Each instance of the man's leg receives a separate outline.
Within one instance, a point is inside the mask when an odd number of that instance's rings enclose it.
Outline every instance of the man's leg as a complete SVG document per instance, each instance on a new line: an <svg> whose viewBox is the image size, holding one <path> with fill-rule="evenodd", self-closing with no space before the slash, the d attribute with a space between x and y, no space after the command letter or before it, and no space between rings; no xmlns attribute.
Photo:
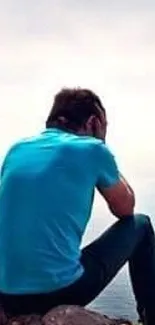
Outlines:
<svg viewBox="0 0 155 325"><path fill-rule="evenodd" d="M138 307L138 311L142 311L145 307L146 316L149 321L147 325L155 325L155 241L153 229L148 217L143 215L128 216L117 222L111 227L98 239L83 249L81 259L85 271L81 278L68 287L55 292L47 294L23 296L19 295L18 297L1 295L2 306L11 314L28 313L39 313L44 314L50 309L58 305L67 304L79 305L83 306L89 303L104 289L117 273L127 260L129 261L131 278L134 291Z"/></svg>
<svg viewBox="0 0 155 325"><path fill-rule="evenodd" d="M149 325L155 324L155 238L152 226L148 217L144 215L138 215L125 217L117 222L111 227L98 239L83 249L82 256L82 263L87 266L88 260L93 257L94 259L94 263L102 265L103 273L102 280L100 283L100 289L98 288L101 292L113 278L124 264L129 260L129 266L132 283L137 305L138 312L141 313L145 307L146 316L149 320Z"/></svg>

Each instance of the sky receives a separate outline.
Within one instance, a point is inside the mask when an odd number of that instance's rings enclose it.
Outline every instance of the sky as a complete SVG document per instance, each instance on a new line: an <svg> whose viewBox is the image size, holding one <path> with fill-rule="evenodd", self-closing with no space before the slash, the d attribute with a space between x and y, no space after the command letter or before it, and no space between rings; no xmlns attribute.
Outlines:
<svg viewBox="0 0 155 325"><path fill-rule="evenodd" d="M0 162L4 156L10 145L22 137L32 135L43 130L46 118L52 105L54 94L65 86L73 87L78 86L90 88L100 96L106 109L108 117L108 134L107 141L115 155L121 170L136 190L137 207L151 214L155 209L154 191L155 177L155 44L155 0L5 0L0 0ZM103 218L103 212L109 213L105 203L103 208L103 201L96 195L93 213L100 218L100 222L89 222L88 235L83 239L87 242L94 238L94 233L102 232L103 226L113 222L113 217L109 214L109 219Z"/></svg>
<svg viewBox="0 0 155 325"><path fill-rule="evenodd" d="M80 1L72 0L0 0L0 127L0 155L2 159L11 144L18 139L35 133L43 129L45 121L53 101L53 95L64 86L78 86L90 88L100 96L107 111L109 127L107 141L116 156L117 161L123 171L132 181L144 178L155 179L155 170L154 166L155 154L155 59L155 0L149 0L93 0L86 0Z"/></svg>

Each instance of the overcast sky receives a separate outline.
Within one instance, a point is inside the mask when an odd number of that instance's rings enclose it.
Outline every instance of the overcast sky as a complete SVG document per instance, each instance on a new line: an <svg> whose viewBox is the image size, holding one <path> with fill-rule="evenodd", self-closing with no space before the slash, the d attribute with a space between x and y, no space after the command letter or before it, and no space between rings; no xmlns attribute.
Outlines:
<svg viewBox="0 0 155 325"><path fill-rule="evenodd" d="M130 173L137 173L150 177L154 174L155 146L155 0L144 0L99 0L71 0L0 0L0 126L0 155L3 156L9 145L20 137L32 134L43 128L45 119L52 104L53 94L63 86L80 86L89 87L94 90L100 95L107 110L109 123L108 142L116 154L119 163L124 170Z"/></svg>

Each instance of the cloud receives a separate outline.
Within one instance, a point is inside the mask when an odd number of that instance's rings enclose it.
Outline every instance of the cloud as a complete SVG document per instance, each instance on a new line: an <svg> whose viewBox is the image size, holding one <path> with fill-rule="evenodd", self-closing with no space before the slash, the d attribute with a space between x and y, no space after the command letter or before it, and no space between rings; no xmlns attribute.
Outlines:
<svg viewBox="0 0 155 325"><path fill-rule="evenodd" d="M1 152L15 139L39 128L43 123L52 101L52 94L62 86L67 85L80 85L92 88L101 95L108 112L109 124L109 139L112 144L122 159L129 160L128 156L137 158L141 150L145 160L155 157L155 152L149 153L149 157L145 154L148 144L154 136L154 110L155 100L154 93L155 71L155 41L154 37L155 31L155 0L141 1L125 1L121 0L97 1L87 0L83 1L67 0L39 0L28 1L18 0L0 0L0 33L1 41L0 50L1 54L0 63L0 87L1 91L0 120L1 133L5 136L1 140Z"/></svg>
<svg viewBox="0 0 155 325"><path fill-rule="evenodd" d="M1 1L1 9L0 14L1 30L3 35L6 36L16 37L17 36L23 38L28 36L30 40L34 37L45 38L56 35L58 37L62 36L66 39L71 37L74 42L74 37L79 33L82 39L85 34L85 29L87 30L93 28L102 29L102 33L107 32L117 32L118 29L125 30L134 28L136 34L136 29L145 32L145 27L150 26L153 22L155 5L154 1L119 1L121 0L113 1L88 1L78 2L74 0L71 1L67 0L62 1L58 0L53 1L47 0L35 1L7 0L4 2Z"/></svg>

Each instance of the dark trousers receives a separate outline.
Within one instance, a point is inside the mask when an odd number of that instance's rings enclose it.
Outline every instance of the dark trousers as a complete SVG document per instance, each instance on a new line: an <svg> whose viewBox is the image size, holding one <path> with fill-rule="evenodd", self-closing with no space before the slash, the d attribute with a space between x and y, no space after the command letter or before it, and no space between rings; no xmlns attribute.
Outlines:
<svg viewBox="0 0 155 325"><path fill-rule="evenodd" d="M142 316L144 311L149 325L155 324L155 238L153 229L149 217L139 214L133 216L125 217L114 224L96 240L82 250L82 254L81 261L84 267L84 273L80 279L68 287L52 293L27 295L10 295L0 294L0 302L6 312L15 315L19 314L36 313L44 314L53 307L64 304L74 304L84 306L91 302L110 282L125 263L129 261L129 270L133 289L137 305L137 309L140 316Z"/></svg>

